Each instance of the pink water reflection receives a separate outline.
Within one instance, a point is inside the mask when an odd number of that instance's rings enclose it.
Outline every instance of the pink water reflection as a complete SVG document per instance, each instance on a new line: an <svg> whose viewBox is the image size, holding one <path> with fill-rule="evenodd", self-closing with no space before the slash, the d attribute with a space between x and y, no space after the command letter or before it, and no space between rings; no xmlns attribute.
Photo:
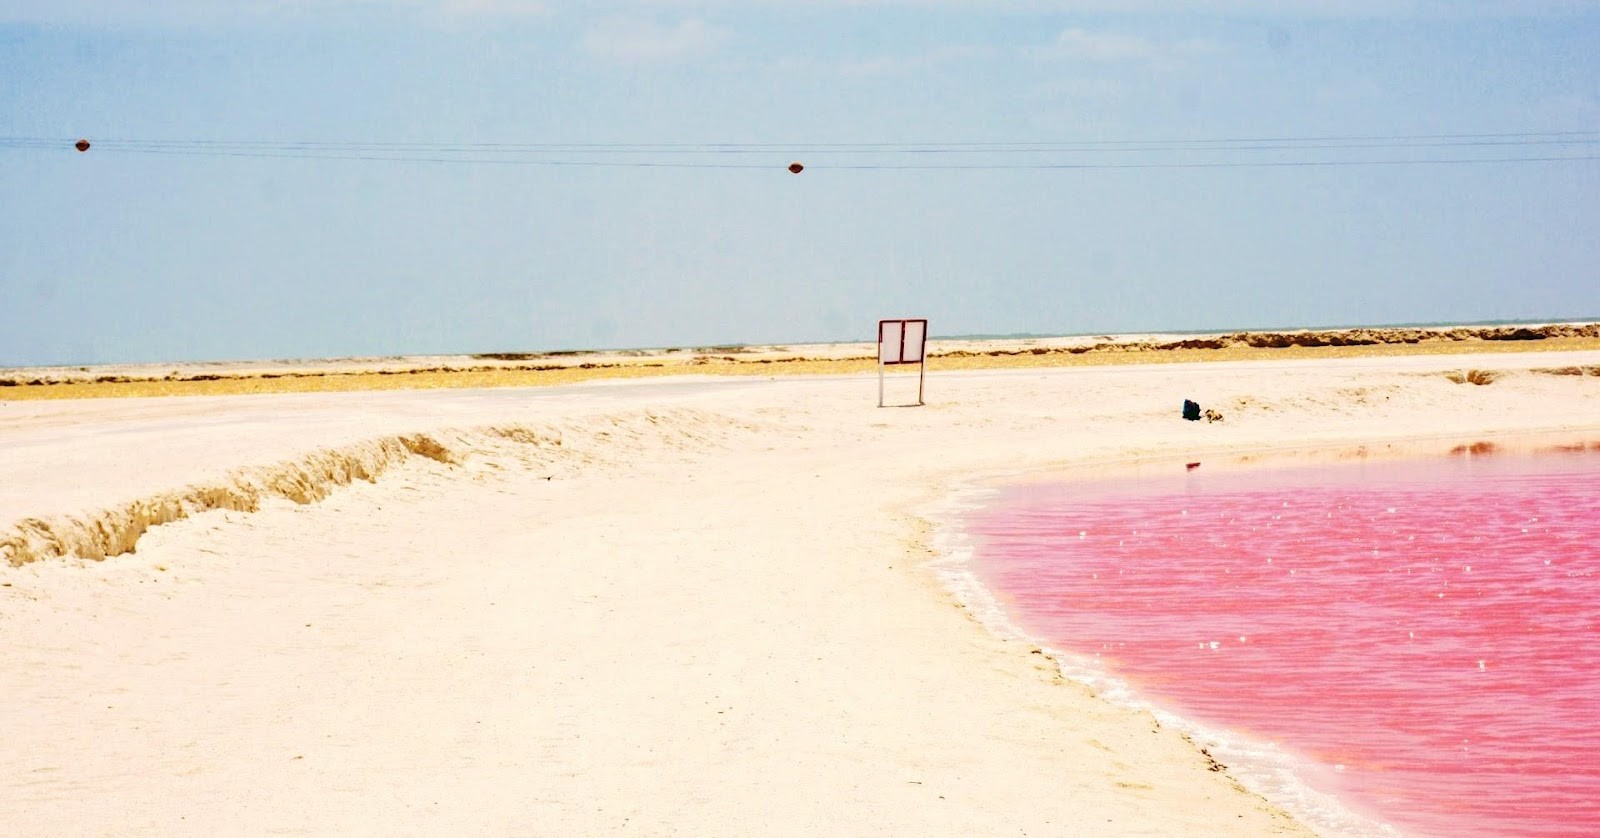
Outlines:
<svg viewBox="0 0 1600 838"><path fill-rule="evenodd" d="M1025 629L1064 649L1099 655L1108 668L1160 702L1191 718L1279 743L1329 766L1319 782L1328 790L1412 834L1600 836L1600 464L1600 449L1559 454L1473 456L1212 474L1175 467L1170 478L1020 485L968 522L979 544L975 568Z"/></svg>

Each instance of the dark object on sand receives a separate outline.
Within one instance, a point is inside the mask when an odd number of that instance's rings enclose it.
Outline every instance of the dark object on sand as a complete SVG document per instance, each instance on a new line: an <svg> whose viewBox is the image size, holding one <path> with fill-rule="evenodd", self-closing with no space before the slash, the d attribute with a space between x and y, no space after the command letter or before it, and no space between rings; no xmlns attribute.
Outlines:
<svg viewBox="0 0 1600 838"><path fill-rule="evenodd" d="M1196 469L1200 467L1201 463L1199 462L1190 462L1186 464L1186 470L1191 471Z"/></svg>
<svg viewBox="0 0 1600 838"><path fill-rule="evenodd" d="M1196 402L1186 399L1183 404L1182 416L1185 420L1194 421L1198 421L1201 417L1201 408Z"/></svg>

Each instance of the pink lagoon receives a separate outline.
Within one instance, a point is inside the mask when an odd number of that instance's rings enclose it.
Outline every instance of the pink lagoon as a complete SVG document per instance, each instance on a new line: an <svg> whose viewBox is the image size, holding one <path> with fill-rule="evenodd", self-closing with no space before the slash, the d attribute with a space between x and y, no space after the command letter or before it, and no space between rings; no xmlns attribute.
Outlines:
<svg viewBox="0 0 1600 838"><path fill-rule="evenodd" d="M1011 484L965 521L974 544L973 569L1021 629L1057 649L1088 658L1153 704L1203 726L1235 732L1303 758L1305 782L1407 835L1600 835L1600 463L1600 445L1577 445L1508 454L1488 445L1460 447L1451 456L1359 461L1288 467L1142 469L1138 476Z"/></svg>

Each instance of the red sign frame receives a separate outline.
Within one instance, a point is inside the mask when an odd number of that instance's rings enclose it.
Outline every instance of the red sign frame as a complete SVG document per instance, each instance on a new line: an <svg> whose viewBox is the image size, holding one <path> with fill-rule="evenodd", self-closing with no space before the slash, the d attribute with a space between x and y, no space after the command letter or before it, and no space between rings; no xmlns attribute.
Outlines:
<svg viewBox="0 0 1600 838"><path fill-rule="evenodd" d="M886 365L915 364L923 363L925 357L928 322L926 318L903 318L879 320L877 341L880 362ZM899 346L893 360L885 359L883 350L885 326L892 323L899 324ZM913 323L921 324L920 341L915 357L908 360L906 350L906 327Z"/></svg>

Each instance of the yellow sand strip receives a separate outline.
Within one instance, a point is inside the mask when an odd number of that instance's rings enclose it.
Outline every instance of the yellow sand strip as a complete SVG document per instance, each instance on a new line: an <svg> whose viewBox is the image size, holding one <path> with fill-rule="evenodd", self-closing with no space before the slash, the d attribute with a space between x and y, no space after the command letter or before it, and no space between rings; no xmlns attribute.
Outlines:
<svg viewBox="0 0 1600 838"><path fill-rule="evenodd" d="M825 375L869 372L876 367L872 358L784 359L702 355L692 359L626 361L552 368L545 366L384 371L320 371L120 380L89 380L0 387L0 400L27 400L315 392L547 386L592 380L704 374L727 375ZM1239 345L1222 348L1162 349L1146 343L1076 352L1053 348L931 354L929 370L1100 366L1228 361L1309 360L1340 358L1570 351L1600 349L1600 337L1555 337L1528 341L1445 340L1410 343L1270 348Z"/></svg>

